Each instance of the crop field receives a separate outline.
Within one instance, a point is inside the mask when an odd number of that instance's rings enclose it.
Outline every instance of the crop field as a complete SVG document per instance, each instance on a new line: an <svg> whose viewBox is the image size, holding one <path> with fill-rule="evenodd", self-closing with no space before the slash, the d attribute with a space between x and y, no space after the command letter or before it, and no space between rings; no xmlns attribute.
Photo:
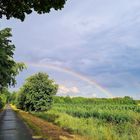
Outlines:
<svg viewBox="0 0 140 140"><path fill-rule="evenodd" d="M37 116L53 123L74 134L78 134L84 137L88 140L139 140L140 138L140 109L139 102L134 100L129 97L119 98L110 99L88 98L77 97L73 98L67 97L54 97L54 102L52 107L49 111L45 112L36 112L32 113Z"/></svg>

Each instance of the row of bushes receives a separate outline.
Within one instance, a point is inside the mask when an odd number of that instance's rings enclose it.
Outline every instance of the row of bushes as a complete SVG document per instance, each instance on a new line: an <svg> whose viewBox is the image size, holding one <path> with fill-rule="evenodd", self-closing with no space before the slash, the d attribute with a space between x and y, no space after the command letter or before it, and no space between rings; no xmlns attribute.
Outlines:
<svg viewBox="0 0 140 140"><path fill-rule="evenodd" d="M67 110L66 113L75 117L84 118L96 118L109 122L116 123L120 123L133 121L133 118L132 117L128 115L129 114L125 112L125 113L121 111L114 111L116 112L112 111L112 112L107 111L103 110L105 111L96 110L92 110L92 112L80 110L78 111L79 110L71 111Z"/></svg>
<svg viewBox="0 0 140 140"><path fill-rule="evenodd" d="M72 116L80 118L95 118L103 120L108 122L115 123L121 123L126 122L135 121L135 114L137 114L137 113L130 110L106 110L104 107L104 109L93 107L87 110L88 109L86 109L82 106L78 107L74 106L70 106L65 108L66 107L62 107L58 106L60 107L54 107L54 111L55 110L59 112L66 113Z"/></svg>
<svg viewBox="0 0 140 140"><path fill-rule="evenodd" d="M108 99L90 98L92 99L86 98L77 97L72 98L66 97L55 97L54 103L53 110L71 115L71 116L79 118L95 118L109 122L114 123L121 123L134 121L133 122L140 120L137 118L137 114L140 113L140 106L136 105L135 103L136 101L129 97L127 97L116 99L118 102L110 104L111 100L113 101L115 99ZM123 101L127 104L120 104L120 101ZM92 102L88 103L86 102L90 100L94 102ZM96 103L100 101L104 101L103 102L99 102L101 103L99 104ZM108 101L110 102L107 102Z"/></svg>
<svg viewBox="0 0 140 140"><path fill-rule="evenodd" d="M98 105L94 104L83 104L85 103L81 104L75 104L59 103L55 103L55 105L54 105L57 110L73 110L74 107L76 110L83 108L81 109L84 109L86 111L91 112L96 109L96 110L100 110L115 111L132 111L140 113L140 106L138 105L121 105L117 104L119 105L102 104Z"/></svg>

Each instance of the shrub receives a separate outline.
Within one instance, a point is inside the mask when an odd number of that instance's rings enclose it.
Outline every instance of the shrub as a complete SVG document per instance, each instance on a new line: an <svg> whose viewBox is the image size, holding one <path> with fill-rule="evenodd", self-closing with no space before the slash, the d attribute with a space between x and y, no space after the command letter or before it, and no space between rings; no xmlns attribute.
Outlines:
<svg viewBox="0 0 140 140"><path fill-rule="evenodd" d="M18 99L18 103L17 107L24 110L29 111L45 111L49 109L50 109L53 99L53 95L55 95L57 91L58 87L53 80L49 79L49 76L45 73L38 73L30 77L26 80L26 82L21 89L20 92Z"/></svg>
<svg viewBox="0 0 140 140"><path fill-rule="evenodd" d="M4 105L4 104L1 97L0 98L0 109L2 109Z"/></svg>

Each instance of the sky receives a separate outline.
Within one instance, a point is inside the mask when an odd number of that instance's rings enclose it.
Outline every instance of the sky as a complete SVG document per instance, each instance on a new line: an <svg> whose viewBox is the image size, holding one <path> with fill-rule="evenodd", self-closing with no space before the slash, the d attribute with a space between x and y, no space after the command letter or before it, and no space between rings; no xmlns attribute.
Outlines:
<svg viewBox="0 0 140 140"><path fill-rule="evenodd" d="M15 54L15 59L20 62L20 61L28 63L28 69L22 72L17 78L17 84L15 90L19 89L25 81L28 76L40 71L47 72L50 76L50 78L54 79L60 86L58 93L58 95L63 95L91 97L108 97L108 94L114 96L130 96L136 99L140 99L140 43L139 39L140 35L140 1L138 0L89 0L84 1L78 0L68 0L65 5L64 9L57 11L52 10L50 14L38 15L34 13L26 17L25 21L21 22L20 20L14 19L7 20L3 18L0 24L0 28L8 27L12 28L12 33L13 35L12 40L16 47Z"/></svg>

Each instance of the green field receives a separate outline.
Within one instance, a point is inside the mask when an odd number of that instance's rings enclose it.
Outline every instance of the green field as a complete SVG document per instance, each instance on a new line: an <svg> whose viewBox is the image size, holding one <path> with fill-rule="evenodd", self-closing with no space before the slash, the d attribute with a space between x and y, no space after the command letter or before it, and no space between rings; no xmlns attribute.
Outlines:
<svg viewBox="0 0 140 140"><path fill-rule="evenodd" d="M51 109L52 110L46 111L48 112L32 113L37 116L46 120L52 122L57 125L72 133L77 134L79 134L83 136L87 139L96 140L139 140L140 138L140 109L139 102L134 100L129 97L121 98L108 99L90 98L83 98L79 97L75 98L65 97L55 97L53 105Z"/></svg>

